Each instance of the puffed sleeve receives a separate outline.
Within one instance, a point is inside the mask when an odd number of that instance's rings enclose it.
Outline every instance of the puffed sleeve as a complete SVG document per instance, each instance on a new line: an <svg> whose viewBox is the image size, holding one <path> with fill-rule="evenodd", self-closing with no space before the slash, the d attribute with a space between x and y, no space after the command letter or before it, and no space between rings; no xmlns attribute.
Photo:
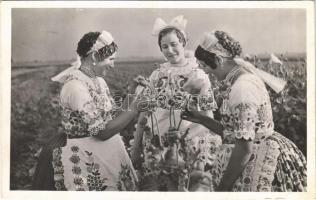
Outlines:
<svg viewBox="0 0 316 200"><path fill-rule="evenodd" d="M153 86L156 85L157 82L159 78L158 75L160 70L158 69L157 69L153 71L149 77L150 84Z"/></svg>
<svg viewBox="0 0 316 200"><path fill-rule="evenodd" d="M104 129L108 121L111 120L110 114L105 113L104 109L98 108L97 107L90 94L87 87L80 81L76 80L72 80L65 84L62 89L60 96L62 105L70 109L72 114L70 114L69 119L75 123L81 123L80 126L84 128L90 135L97 135L100 130ZM77 119L70 119L75 118Z"/></svg>
<svg viewBox="0 0 316 200"><path fill-rule="evenodd" d="M208 76L204 71L200 69L197 69L193 72L195 72L196 80L198 80L201 84L202 85L201 88L199 95L199 105L202 110L213 110L217 109L217 105L215 100L213 91L212 86L210 80Z"/></svg>
<svg viewBox="0 0 316 200"><path fill-rule="evenodd" d="M246 76L241 80L237 80L235 84L232 87L230 95L229 102L231 114L233 118L233 127L235 135L237 139L253 140L255 138L256 126L258 119L258 114L257 114L260 103L260 93L255 81L253 81L251 76L244 75Z"/></svg>

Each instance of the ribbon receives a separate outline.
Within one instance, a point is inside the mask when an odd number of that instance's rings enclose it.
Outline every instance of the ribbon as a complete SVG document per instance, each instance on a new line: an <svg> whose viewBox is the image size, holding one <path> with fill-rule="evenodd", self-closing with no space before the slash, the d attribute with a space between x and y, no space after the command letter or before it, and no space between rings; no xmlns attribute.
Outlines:
<svg viewBox="0 0 316 200"><path fill-rule="evenodd" d="M161 18L157 18L155 21L152 32L152 35L157 36L158 36L161 31L166 28L170 27L174 27L178 29L179 30L184 33L185 28L187 23L187 21L184 17L183 14L172 19L168 24L163 20Z"/></svg>
<svg viewBox="0 0 316 200"><path fill-rule="evenodd" d="M258 76L272 89L277 93L278 93L283 90L286 84L286 81L283 80L262 70L259 69L254 66L249 62L246 61L241 58L234 58L234 60L239 66L243 67L254 74Z"/></svg>
<svg viewBox="0 0 316 200"><path fill-rule="evenodd" d="M72 73L80 68L81 64L80 56L78 54L77 56L77 60L71 64L71 67L70 67L56 75L57 76L52 77L51 80L55 82L64 83L67 79Z"/></svg>

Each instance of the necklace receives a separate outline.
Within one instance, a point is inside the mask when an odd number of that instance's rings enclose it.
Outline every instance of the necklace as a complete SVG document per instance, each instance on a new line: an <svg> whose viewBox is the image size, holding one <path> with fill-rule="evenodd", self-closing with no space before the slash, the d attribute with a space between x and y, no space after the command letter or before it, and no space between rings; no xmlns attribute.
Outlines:
<svg viewBox="0 0 316 200"><path fill-rule="evenodd" d="M89 68L85 66L80 66L79 70L80 68L80 72L81 71L86 75L91 78L96 78L96 76L94 72L94 71Z"/></svg>
<svg viewBox="0 0 316 200"><path fill-rule="evenodd" d="M89 68L85 66L82 66L79 68L81 72L82 72L91 79L95 87L98 94L102 93L101 92L101 88L97 79L97 77L94 72L94 71Z"/></svg>
<svg viewBox="0 0 316 200"><path fill-rule="evenodd" d="M224 115L227 114L228 114L228 102L229 96L231 89L232 84L236 81L239 76L245 72L240 66L235 66L227 75L225 79L222 81L221 82L221 86L220 86L221 93L222 94L218 95L217 101L218 99L220 106L220 113Z"/></svg>
<svg viewBox="0 0 316 200"><path fill-rule="evenodd" d="M242 72L242 70L240 66L235 66L226 76L226 77L222 82L224 85L229 86L235 81L238 76L239 78L239 76Z"/></svg>

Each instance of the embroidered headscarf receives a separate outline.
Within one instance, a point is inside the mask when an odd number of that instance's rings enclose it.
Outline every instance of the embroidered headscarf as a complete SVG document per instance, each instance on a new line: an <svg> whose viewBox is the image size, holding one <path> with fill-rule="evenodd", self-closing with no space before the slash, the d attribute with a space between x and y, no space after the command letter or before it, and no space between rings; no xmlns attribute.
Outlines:
<svg viewBox="0 0 316 200"><path fill-rule="evenodd" d="M104 30L101 33L98 37L96 41L87 53L86 52L87 55L93 52L97 52L103 48L110 45L114 42L114 39L110 33ZM78 54L77 56L77 60L70 65L72 66L68 68L50 79L53 81L63 83L66 81L69 76L70 75L76 70L80 68L81 64L81 58ZM102 52L105 54L113 54L115 50L115 48L110 48L110 51L112 52Z"/></svg>
<svg viewBox="0 0 316 200"><path fill-rule="evenodd" d="M242 50L240 43L234 39L225 32L221 31L214 31L212 32L205 33L203 37L200 41L199 45L197 49L202 57L208 55L202 52L204 51L209 52L214 54L218 56L229 58L233 58L236 64L244 68L248 71L258 76L277 93L283 90L286 84L285 81L257 68L250 63L244 60L240 57Z"/></svg>

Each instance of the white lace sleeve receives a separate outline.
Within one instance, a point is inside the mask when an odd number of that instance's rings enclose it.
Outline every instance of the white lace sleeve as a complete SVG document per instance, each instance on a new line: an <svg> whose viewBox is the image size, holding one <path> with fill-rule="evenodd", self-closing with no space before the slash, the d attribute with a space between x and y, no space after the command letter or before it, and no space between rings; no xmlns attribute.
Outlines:
<svg viewBox="0 0 316 200"><path fill-rule="evenodd" d="M247 77L236 81L232 88L230 95L230 100L229 105L230 103L231 114L233 118L233 125L235 136L238 140L242 138L248 140L253 140L255 137L256 127L258 120L259 122L258 115L258 111L260 103L260 98L261 100L259 89L254 81L253 83L252 77Z"/></svg>
<svg viewBox="0 0 316 200"><path fill-rule="evenodd" d="M90 95L87 87L80 81L76 80L72 80L65 84L62 89L60 97L61 98L61 102L63 106L69 108L73 116L74 114L73 120L78 120L82 123L85 128L89 133L89 135L97 135L100 130L104 129L107 123L111 118L107 113L104 113L104 110L98 108Z"/></svg>
<svg viewBox="0 0 316 200"><path fill-rule="evenodd" d="M160 69L156 69L156 71L155 69L149 77L149 80L151 85L155 85L158 80L159 76L158 78L159 70Z"/></svg>

